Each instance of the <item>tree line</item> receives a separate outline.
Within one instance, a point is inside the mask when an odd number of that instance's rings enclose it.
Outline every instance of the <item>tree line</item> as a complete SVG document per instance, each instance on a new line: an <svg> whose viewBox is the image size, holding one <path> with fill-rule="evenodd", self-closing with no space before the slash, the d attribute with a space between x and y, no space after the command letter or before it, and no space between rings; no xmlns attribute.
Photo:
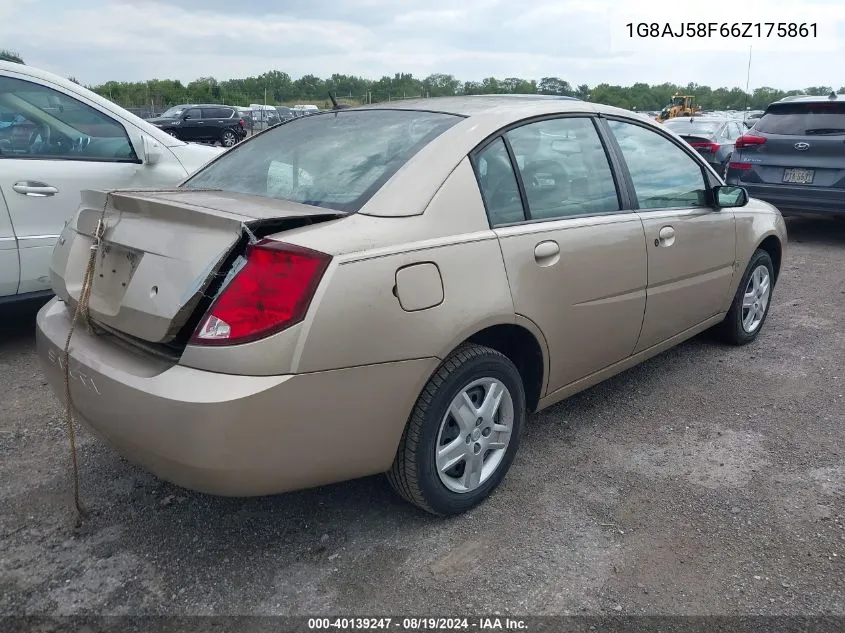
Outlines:
<svg viewBox="0 0 845 633"><path fill-rule="evenodd" d="M483 94L537 94L571 96L585 100L630 109L645 111L659 110L668 103L673 94L695 95L697 105L707 110L727 110L762 109L775 100L792 95L826 95L833 91L832 86L813 86L802 89L785 90L769 87L758 87L748 94L741 88L713 87L692 83L682 85L667 83L652 85L640 82L625 86L603 83L593 86L585 84L573 85L560 77L545 77L539 80L512 77L502 78L489 77L479 81L463 81L450 74L435 73L421 79L410 73L398 73L375 80L355 75L335 74L323 79L310 73L294 80L288 73L273 70L254 77L220 80L213 77L202 77L188 83L169 79L154 79L143 82L126 82L112 81L86 87L122 106L158 110L181 103L223 103L236 106L244 106L254 103L280 104L309 103L328 106L330 93L335 95L339 101L354 104L409 98ZM0 49L0 59L24 63L19 53ZM845 95L845 85L837 90Z"/></svg>
<svg viewBox="0 0 845 633"><path fill-rule="evenodd" d="M0 49L0 61L6 61L18 63L23 64L23 60L17 52L6 49Z"/></svg>
<svg viewBox="0 0 845 633"><path fill-rule="evenodd" d="M512 77L504 78L489 77L479 81L462 81L450 74L433 74L421 79L409 73L398 73L375 80L353 75L335 74L325 79L309 74L294 80L288 73L276 70L258 76L218 81L213 77L203 77L186 84L176 80L152 80L145 82L108 82L91 88L96 92L124 106L159 108L179 103L211 102L242 106L252 103L284 104L299 103L329 104L329 92L346 103L378 102L415 97L428 97L485 94L539 94L572 96L585 100L640 111L659 110L669 102L673 94L695 95L697 105L708 110L728 110L763 109L770 103L786 96L805 94L812 95L827 95L835 89L830 86L813 86L802 89L785 90L769 87L755 88L749 95L741 88L713 87L692 83L682 85L667 83L652 85L640 82L625 86L603 83L593 86L585 84L575 86L559 77L545 77L539 80ZM845 95L845 85L837 90Z"/></svg>

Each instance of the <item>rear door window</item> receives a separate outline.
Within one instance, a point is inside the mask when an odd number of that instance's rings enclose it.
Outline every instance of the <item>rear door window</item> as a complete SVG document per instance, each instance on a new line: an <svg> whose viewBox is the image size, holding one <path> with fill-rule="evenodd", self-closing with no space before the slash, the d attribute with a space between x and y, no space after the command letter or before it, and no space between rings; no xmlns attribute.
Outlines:
<svg viewBox="0 0 845 633"><path fill-rule="evenodd" d="M428 143L463 119L458 115L412 110L373 110L343 111L300 118L278 127L228 151L185 183L185 188L212 188L291 201L348 212L356 212L406 163Z"/></svg>
<svg viewBox="0 0 845 633"><path fill-rule="evenodd" d="M513 149L527 198L530 219L547 219L615 212L621 210L615 183L602 142L591 119L584 117L566 117L530 123L509 131L506 135Z"/></svg>
<svg viewBox="0 0 845 633"><path fill-rule="evenodd" d="M845 134L845 102L820 102L818 103L790 103L774 105L756 122L755 129L760 132L771 134L802 136L806 135Z"/></svg>
<svg viewBox="0 0 845 633"><path fill-rule="evenodd" d="M518 183L504 140L500 136L477 153L474 160L477 177L490 222L493 227L521 222L525 220L524 211Z"/></svg>

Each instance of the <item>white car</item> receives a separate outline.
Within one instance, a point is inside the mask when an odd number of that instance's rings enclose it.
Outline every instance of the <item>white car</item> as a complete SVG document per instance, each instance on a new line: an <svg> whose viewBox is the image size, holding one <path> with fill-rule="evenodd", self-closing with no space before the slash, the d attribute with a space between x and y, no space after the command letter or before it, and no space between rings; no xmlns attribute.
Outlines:
<svg viewBox="0 0 845 633"><path fill-rule="evenodd" d="M52 74L20 64L0 61L0 303L50 295L49 265L52 249L67 220L73 216L80 202L82 189L172 187L225 150L178 140L149 123L79 85Z"/></svg>

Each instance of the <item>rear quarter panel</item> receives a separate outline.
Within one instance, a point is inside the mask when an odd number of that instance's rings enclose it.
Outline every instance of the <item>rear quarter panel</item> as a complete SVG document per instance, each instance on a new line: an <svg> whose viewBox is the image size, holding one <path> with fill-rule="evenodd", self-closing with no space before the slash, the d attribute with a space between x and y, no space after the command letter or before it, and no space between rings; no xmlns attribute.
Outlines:
<svg viewBox="0 0 845 633"><path fill-rule="evenodd" d="M301 352L294 359L294 372L308 372L366 364L440 356L450 342L465 332L473 333L485 325L514 321L513 306L497 241L494 236L470 241L464 236L457 236L452 243L413 251L373 257L340 264L323 293L303 341ZM404 311L394 291L397 269L414 264L432 262L439 271L443 289L443 300L436 306L412 312Z"/></svg>
<svg viewBox="0 0 845 633"><path fill-rule="evenodd" d="M448 352L451 344L488 325L515 321L514 309L497 235L490 230L475 177L469 161L465 158L437 190L423 215L405 218L359 218L362 223L378 227L376 240L363 226L360 231L374 241L369 248L339 256L336 270L318 297L299 353L294 360L294 370L300 372L409 359L441 356ZM437 306L411 312L404 310L395 292L397 270L409 265L431 262L437 267L443 288L443 299ZM315 231L312 236L303 234L296 243L332 253L344 249L349 236ZM335 232L342 230L342 223L337 223Z"/></svg>

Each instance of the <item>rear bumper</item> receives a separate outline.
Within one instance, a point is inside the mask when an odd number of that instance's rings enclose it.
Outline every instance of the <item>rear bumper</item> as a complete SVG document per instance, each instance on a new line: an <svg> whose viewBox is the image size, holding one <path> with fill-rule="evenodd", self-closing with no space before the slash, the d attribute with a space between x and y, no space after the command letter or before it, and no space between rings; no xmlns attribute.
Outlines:
<svg viewBox="0 0 845 633"><path fill-rule="evenodd" d="M424 359L305 374L274 376L235 376L202 371L139 355L101 336L91 335L83 325L74 331L71 358L71 391L78 418L129 460L176 485L206 493L229 496L249 496L280 493L388 471L412 406L439 360ZM37 351L48 380L60 400L64 401L63 347L70 325L70 316L63 303L55 299L42 308L37 317Z"/></svg>
<svg viewBox="0 0 845 633"><path fill-rule="evenodd" d="M845 214L845 191L840 189L830 189L782 185L769 185L741 182L735 178L731 178L729 173L728 183L744 187L751 197L763 200L777 207L782 213L797 212L829 214Z"/></svg>

